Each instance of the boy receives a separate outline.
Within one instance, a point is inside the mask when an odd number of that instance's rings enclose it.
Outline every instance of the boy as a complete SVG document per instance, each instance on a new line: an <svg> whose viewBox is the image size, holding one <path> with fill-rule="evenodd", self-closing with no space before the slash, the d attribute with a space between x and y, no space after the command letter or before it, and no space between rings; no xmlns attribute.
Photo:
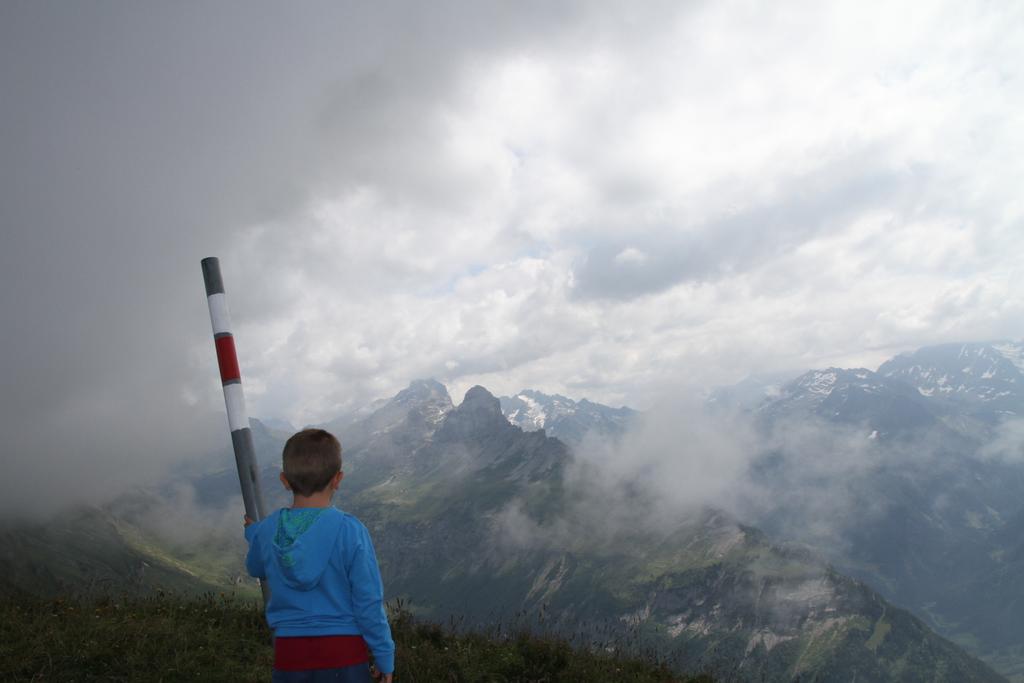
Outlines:
<svg viewBox="0 0 1024 683"><path fill-rule="evenodd" d="M373 652L376 667L384 683L391 683L394 666L394 645L383 606L383 590L374 550L367 529L357 519L331 506L331 499L342 479L340 442L330 433L321 429L306 429L295 434L284 444L281 483L293 494L293 506L278 510L256 524L246 516L245 537L249 544L246 564L249 574L267 582L271 591L265 614L274 635L275 659L272 683L339 681L343 683L364 683L371 680L366 646Z"/></svg>

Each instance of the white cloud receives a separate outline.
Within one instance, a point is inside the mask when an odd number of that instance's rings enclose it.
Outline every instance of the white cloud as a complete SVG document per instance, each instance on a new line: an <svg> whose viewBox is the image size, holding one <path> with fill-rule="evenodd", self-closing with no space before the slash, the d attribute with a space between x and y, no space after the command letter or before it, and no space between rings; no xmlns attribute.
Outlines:
<svg viewBox="0 0 1024 683"><path fill-rule="evenodd" d="M1011 179L1020 175L1018 114L1021 95L1011 89L1019 29L983 9L917 3L889 6L885 15L856 3L764 12L739 5L714 5L666 18L643 41L618 42L603 35L527 52L512 51L467 65L451 98L443 102L439 136L427 146L454 202L394 201L386 181L313 206L304 241L287 267L303 284L280 312L305 341L269 358L256 368L302 385L286 391L271 385L267 395L307 395L303 410L340 408L347 385L354 401L392 391L413 375L437 374L459 390L479 381L501 392L531 386L641 405L670 385L731 381L753 370L845 362L874 365L896 349L957 338L1021 335L1018 260L1024 250L1021 206ZM253 233L254 252L275 253ZM301 363L316 369L294 375L284 369ZM269 231L284 235L292 221Z"/></svg>
<svg viewBox="0 0 1024 683"><path fill-rule="evenodd" d="M938 341L1024 336L1022 295L1024 138L1024 10L1011 5L940 2L770 4L730 3L595 5L376 5L350 13L327 5L306 15L254 15L241 29L233 15L191 16L171 7L117 21L39 7L6 23L4 62L36 65L20 81L2 76L15 115L2 119L4 224L14 240L2 250L5 320L30 315L25 335L6 336L2 353L22 395L3 404L11 427L44 424L42 416L101 396L106 414L137 424L154 413L178 414L184 396L194 408L216 407L217 390L209 341L198 283L198 258L220 252L252 411L310 422L396 390L413 377L435 375L459 392L477 381L501 393L529 387L644 407L663 392L737 379L753 371L843 363L873 365L895 351ZM18 437L20 469L75 441L70 426L37 447ZM153 411L140 411L138 396L164 385ZM95 431L89 448L100 454L113 446ZM31 305L12 294L31 281Z"/></svg>
<svg viewBox="0 0 1024 683"><path fill-rule="evenodd" d="M647 261L647 255L642 251L633 247L627 247L614 256L614 261L618 264L642 264Z"/></svg>

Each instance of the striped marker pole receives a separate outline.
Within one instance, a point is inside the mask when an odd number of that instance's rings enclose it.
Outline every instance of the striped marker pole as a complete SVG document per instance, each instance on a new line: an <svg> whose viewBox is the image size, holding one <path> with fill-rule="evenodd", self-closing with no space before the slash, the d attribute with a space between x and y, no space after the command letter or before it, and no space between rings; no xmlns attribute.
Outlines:
<svg viewBox="0 0 1024 683"><path fill-rule="evenodd" d="M265 509L259 479L252 434L247 417L239 367L219 262L216 257L209 257L201 261L217 357L224 395L229 426L246 515L255 521L261 521L265 516ZM265 602L268 596L266 586L261 582Z"/></svg>

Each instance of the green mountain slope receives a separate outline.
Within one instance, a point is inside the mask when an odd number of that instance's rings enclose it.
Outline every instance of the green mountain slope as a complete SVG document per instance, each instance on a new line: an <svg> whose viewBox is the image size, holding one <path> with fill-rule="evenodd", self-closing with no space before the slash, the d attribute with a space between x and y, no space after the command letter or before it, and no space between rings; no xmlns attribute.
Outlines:
<svg viewBox="0 0 1024 683"><path fill-rule="evenodd" d="M388 404L343 428L346 477L336 504L360 517L372 531L389 596L407 598L416 614L439 620L460 615L468 626L481 626L518 615L564 636L594 643L613 638L660 651L680 671L712 670L727 680L999 681L1004 679L955 645L934 634L920 620L888 603L866 585L841 575L804 549L770 543L760 532L712 509L657 522L646 516L643 495L624 481L620 499L580 500L580 483L569 476L573 457L563 443L540 432L526 433L503 418L497 398L476 386L454 410L433 384L403 391L402 405ZM230 543L168 545L140 532L148 503L144 496L112 506L118 515L91 519L107 552L61 547L54 532L23 555L45 557L42 585L51 589L92 574L91 584L122 581L140 589L179 580L191 587L230 583L241 562L240 525ZM215 516L237 495L234 474L229 470L195 480L195 504ZM276 478L280 444L269 437L260 454L269 508L288 504ZM41 563L11 563L30 586ZM76 552L90 559L78 567L65 556Z"/></svg>
<svg viewBox="0 0 1024 683"><path fill-rule="evenodd" d="M352 469L339 505L359 516L372 530L390 591L407 597L420 612L439 619L455 613L483 623L494 615L520 611L543 616L550 627L568 633L627 632L665 653L684 671L709 667L729 680L750 680L998 681L1004 679L958 647L934 634L918 619L888 603L865 585L838 574L805 551L771 544L758 532L713 511L700 511L669 526L648 527L643 519L605 529L599 509L581 517L564 476L571 456L562 443L539 432L524 433L502 418L496 398L478 387L433 430L418 420L400 420L364 442L348 456ZM394 448L396 440L418 447Z"/></svg>
<svg viewBox="0 0 1024 683"><path fill-rule="evenodd" d="M192 566L171 554L152 539L124 520L99 509L82 507L68 511L46 522L7 522L0 529L0 594L20 593L36 595L97 594L146 594L158 589L186 593L222 590L227 582L197 566Z"/></svg>
<svg viewBox="0 0 1024 683"><path fill-rule="evenodd" d="M1024 462L1017 456L1024 378L1015 362L1020 345L1004 343L930 346L885 362L878 370L814 369L779 387L749 414L761 425L760 443L776 445L754 463L750 484L761 491L742 513L743 519L773 535L808 544L846 574L868 582L888 598L912 610L938 632L960 644L1016 681L1024 681L1024 591L1018 579L1024 567L1019 549L1024 516Z"/></svg>

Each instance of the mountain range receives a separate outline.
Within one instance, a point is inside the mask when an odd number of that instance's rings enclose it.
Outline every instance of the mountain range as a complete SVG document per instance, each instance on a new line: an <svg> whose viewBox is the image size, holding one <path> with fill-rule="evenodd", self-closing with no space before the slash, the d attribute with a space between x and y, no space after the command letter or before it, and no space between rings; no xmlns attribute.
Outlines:
<svg viewBox="0 0 1024 683"><path fill-rule="evenodd" d="M436 382L415 382L368 417L339 431L346 450L348 496L344 506L365 521L373 532L389 589L408 597L418 609L434 618L457 614L474 622L519 611L548 614L549 626L566 631L605 628L637 633L675 659L682 668L711 668L730 680L786 680L802 677L844 681L856 672L868 680L999 680L999 676L934 634L917 618L887 602L864 583L842 576L805 549L776 543L721 511L700 508L665 525L648 525L642 501L617 501L621 512L614 524L593 514L603 501L589 499L570 475L575 456L566 444L540 430L526 431L511 422L520 403L499 400L481 387L472 388L458 407L450 407ZM564 425L568 401L531 392L534 403L561 406Z"/></svg>
<svg viewBox="0 0 1024 683"><path fill-rule="evenodd" d="M525 389L513 396L504 396L499 398L502 412L511 423L526 431L544 430L548 435L559 439L572 446L580 445L586 436L602 437L618 436L627 430L638 415L637 411L627 407L613 408L584 399L578 401L556 394L550 395L534 390Z"/></svg>
<svg viewBox="0 0 1024 683"><path fill-rule="evenodd" d="M752 477L764 496L744 513L744 518L770 534L806 543L822 554L840 570L877 588L883 595L919 615L934 629L970 649L1016 680L1024 680L1024 593L1018 578L1024 575L1024 454L1021 450L1021 417L1024 413L1024 375L1021 371L1022 343L998 342L934 346L898 356L882 364L877 370L832 368L807 372L772 390L771 395L745 410L759 425L762 442L775 444L752 463Z"/></svg>
<svg viewBox="0 0 1024 683"><path fill-rule="evenodd" d="M456 407L442 383L420 379L396 395L329 423L344 443L346 476L338 505L362 518L373 534L389 594L409 599L415 610L432 617L463 616L470 625L525 612L550 629L594 637L613 633L659 649L682 670L711 669L727 680L1006 680L962 647L1016 680L1024 680L1022 590L1016 585L1024 567L1023 459L1014 450L1013 427L1024 409L1023 346L1007 342L930 347L892 359L876 370L830 368L711 392L708 408L752 425L759 445L743 473L743 504L705 504L655 518L643 487L629 479L613 490L593 478L576 449L590 433L618 438L642 427L645 413L528 390L500 399L474 386ZM254 585L241 576L242 540L200 528L191 538L170 538L154 520L188 509L202 510L203 519L233 518L238 479L226 450L206 472L191 471L155 489L136 490L98 511L43 530L3 529L0 561L4 590L48 591L129 581L141 591L148 586L234 587L253 595ZM252 426L269 507L287 504L276 475L284 433L254 420ZM60 534L81 535L83 539L61 553Z"/></svg>

